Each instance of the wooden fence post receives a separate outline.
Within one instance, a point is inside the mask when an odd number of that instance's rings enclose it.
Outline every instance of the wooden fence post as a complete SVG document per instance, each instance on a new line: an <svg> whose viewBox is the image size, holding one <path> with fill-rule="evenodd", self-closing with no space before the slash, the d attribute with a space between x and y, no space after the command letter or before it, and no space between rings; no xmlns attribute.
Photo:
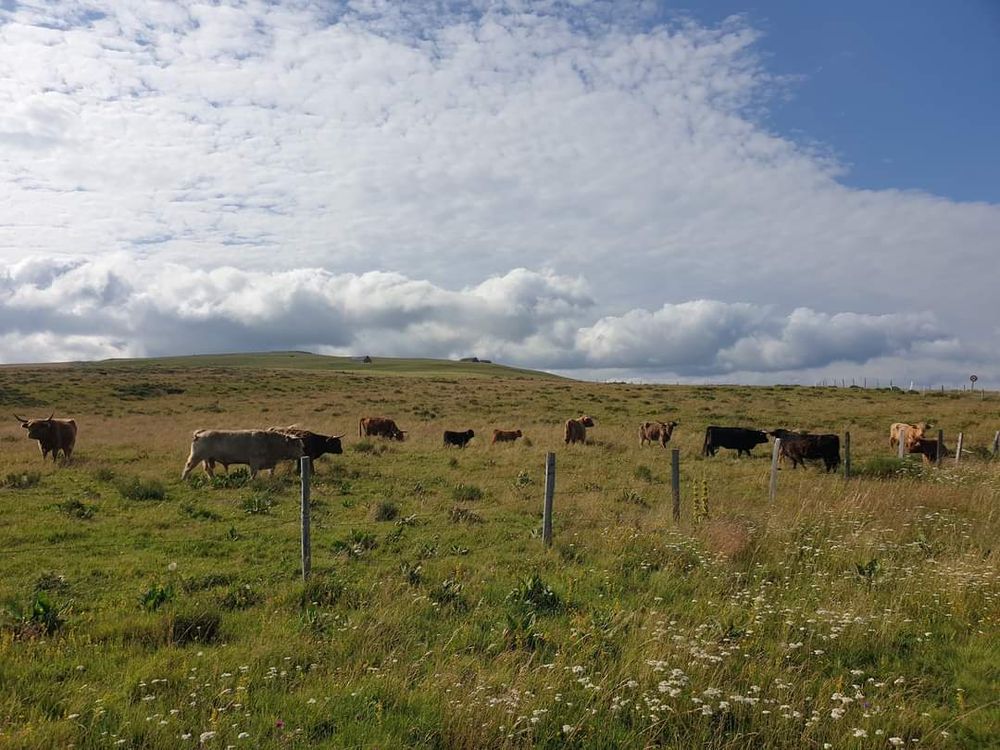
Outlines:
<svg viewBox="0 0 1000 750"><path fill-rule="evenodd" d="M962 451L963 441L964 436L962 432L958 433L956 452L955 459L955 464L959 465Z"/></svg>
<svg viewBox="0 0 1000 750"><path fill-rule="evenodd" d="M672 449L671 454L671 475L672 497L672 512L673 520L675 524L679 523L680 517L680 496L679 449Z"/></svg>
<svg viewBox="0 0 1000 750"><path fill-rule="evenodd" d="M303 582L307 582L311 572L311 547L310 524L310 483L312 464L311 458L303 455L300 459L301 493L301 553L302 575Z"/></svg>
<svg viewBox="0 0 1000 750"><path fill-rule="evenodd" d="M851 475L851 436L850 431L845 431L844 448L844 476L845 480L850 479Z"/></svg>
<svg viewBox="0 0 1000 750"><path fill-rule="evenodd" d="M897 448L897 456L899 459L903 459L905 450L907 434L908 431L907 428L902 428L899 433L899 440Z"/></svg>
<svg viewBox="0 0 1000 750"><path fill-rule="evenodd" d="M935 462L936 467L940 467L943 454L943 430L939 429L937 435L937 444Z"/></svg>
<svg viewBox="0 0 1000 750"><path fill-rule="evenodd" d="M991 454L994 459L1000 454L1000 429L995 434L993 441Z"/></svg>
<svg viewBox="0 0 1000 750"><path fill-rule="evenodd" d="M770 476L769 493L769 498L771 502L775 502L777 490L777 481L778 463L781 438L775 438L773 446Z"/></svg>
<svg viewBox="0 0 1000 750"><path fill-rule="evenodd" d="M553 501L555 482L555 453L549 451L546 455L545 474L545 490L543 512L543 543L546 548L551 546L553 533L552 519L553 511Z"/></svg>

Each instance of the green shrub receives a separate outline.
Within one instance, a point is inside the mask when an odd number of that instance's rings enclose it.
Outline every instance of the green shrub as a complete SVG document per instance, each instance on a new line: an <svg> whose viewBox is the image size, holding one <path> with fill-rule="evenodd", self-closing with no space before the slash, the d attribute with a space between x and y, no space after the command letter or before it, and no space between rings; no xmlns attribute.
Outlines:
<svg viewBox="0 0 1000 750"><path fill-rule="evenodd" d="M65 623L63 616L65 609L57 607L44 591L36 591L31 599L25 605L14 600L6 605L3 619L8 621L4 624L13 632L15 638L32 638L53 635L62 628Z"/></svg>
<svg viewBox="0 0 1000 750"><path fill-rule="evenodd" d="M882 479L901 478L915 478L922 475L922 467L918 460L908 458L900 459L896 457L877 456L868 459L857 469L857 474L862 477Z"/></svg>
<svg viewBox="0 0 1000 750"><path fill-rule="evenodd" d="M219 613L211 610L199 609L168 614L166 619L168 642L177 645L185 645L189 643L201 643L205 644L214 642L220 633L221 617Z"/></svg>
<svg viewBox="0 0 1000 750"><path fill-rule="evenodd" d="M96 506L86 504L77 498L69 498L53 506L56 510L65 515L83 520L91 519L97 510Z"/></svg>
<svg viewBox="0 0 1000 750"><path fill-rule="evenodd" d="M114 471L107 467L100 467L94 471L94 480L101 482L112 482L116 476Z"/></svg>
<svg viewBox="0 0 1000 750"><path fill-rule="evenodd" d="M13 473L8 473L2 483L2 486L9 489L26 489L37 485L41 480L41 476L40 472L34 471L29 472Z"/></svg>
<svg viewBox="0 0 1000 750"><path fill-rule="evenodd" d="M461 523L480 524L485 521L480 515L469 509L458 506L452 508L449 514L449 520L453 523Z"/></svg>
<svg viewBox="0 0 1000 750"><path fill-rule="evenodd" d="M255 492L251 494L243 497L241 501L241 507L245 513L253 515L262 515L269 514L276 503L271 493L267 492Z"/></svg>
<svg viewBox="0 0 1000 750"><path fill-rule="evenodd" d="M375 521L391 521L395 519L399 516L399 507L393 501L383 500L376 504L372 512L372 516Z"/></svg>
<svg viewBox="0 0 1000 750"><path fill-rule="evenodd" d="M213 521L221 520L221 516L217 513L194 503L185 501L179 507L180 513L194 519L201 519Z"/></svg>
<svg viewBox="0 0 1000 750"><path fill-rule="evenodd" d="M166 489L160 481L151 479L145 479L138 477L125 478L116 482L116 487L122 499L138 501L162 501L166 499Z"/></svg>
<svg viewBox="0 0 1000 750"><path fill-rule="evenodd" d="M469 502L481 500L484 493L480 488L474 485L469 485L462 483L454 487L452 494L453 499L457 502Z"/></svg>
<svg viewBox="0 0 1000 750"><path fill-rule="evenodd" d="M220 603L223 608L229 610L243 610L253 606L263 600L263 596L252 588L250 584L242 584L230 588L223 597Z"/></svg>
<svg viewBox="0 0 1000 750"><path fill-rule="evenodd" d="M464 586L454 577L449 577L434 587L427 593L431 601L444 608L449 608L458 611L463 611L467 609L468 605L464 596Z"/></svg>
<svg viewBox="0 0 1000 750"><path fill-rule="evenodd" d="M561 609L562 605L561 599L551 587L542 580L539 574L535 572L521 580L518 584L507 596L507 601L519 605L527 607L540 612L551 612Z"/></svg>
<svg viewBox="0 0 1000 750"><path fill-rule="evenodd" d="M171 584L152 583L139 597L139 604L142 609L150 612L158 610L162 605L171 601L174 599L174 590Z"/></svg>
<svg viewBox="0 0 1000 750"><path fill-rule="evenodd" d="M654 478L651 469L645 465L637 465L634 471L635 478L647 482L652 482Z"/></svg>
<svg viewBox="0 0 1000 750"><path fill-rule="evenodd" d="M330 572L326 574L313 576L302 588L298 597L298 605L303 608L314 606L331 606L336 604L344 594L345 587L342 581Z"/></svg>
<svg viewBox="0 0 1000 750"><path fill-rule="evenodd" d="M377 540L374 533L358 530L351 530L347 539L335 541L332 548L335 553L341 553L345 554L349 557L355 558L360 557L377 547Z"/></svg>

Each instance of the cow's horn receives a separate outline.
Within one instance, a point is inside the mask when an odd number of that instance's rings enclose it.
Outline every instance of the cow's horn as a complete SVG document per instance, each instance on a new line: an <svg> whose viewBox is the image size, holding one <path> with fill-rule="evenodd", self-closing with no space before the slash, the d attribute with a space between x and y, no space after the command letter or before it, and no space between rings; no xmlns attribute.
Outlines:
<svg viewBox="0 0 1000 750"><path fill-rule="evenodd" d="M346 433L341 433L343 434L333 436L334 439L342 439Z"/></svg>
<svg viewBox="0 0 1000 750"><path fill-rule="evenodd" d="M50 417L45 421L52 421L52 420L54 416L54 412L53 411L50 415Z"/></svg>
<svg viewBox="0 0 1000 750"><path fill-rule="evenodd" d="M15 414L13 415L16 420L22 423L28 421L23 418L18 416L18 415Z"/></svg>

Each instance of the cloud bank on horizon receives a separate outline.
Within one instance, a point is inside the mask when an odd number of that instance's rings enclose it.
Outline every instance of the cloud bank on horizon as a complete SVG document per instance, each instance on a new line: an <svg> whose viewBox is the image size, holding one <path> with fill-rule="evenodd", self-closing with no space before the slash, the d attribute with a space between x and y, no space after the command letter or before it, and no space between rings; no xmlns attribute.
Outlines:
<svg viewBox="0 0 1000 750"><path fill-rule="evenodd" d="M1000 207L903 190L863 191L839 184L839 163L760 124L768 104L794 84L771 76L755 51L756 31L740 18L709 28L687 21L652 25L641 3L561 2L388 3L384 2L203 4L142 2L71 2L0 9L0 295L0 362L298 348L324 352L451 357L471 354L590 377L687 378L767 382L867 375L928 384L959 381L975 370L984 384L1000 384L1000 327L985 305L996 296Z"/></svg>

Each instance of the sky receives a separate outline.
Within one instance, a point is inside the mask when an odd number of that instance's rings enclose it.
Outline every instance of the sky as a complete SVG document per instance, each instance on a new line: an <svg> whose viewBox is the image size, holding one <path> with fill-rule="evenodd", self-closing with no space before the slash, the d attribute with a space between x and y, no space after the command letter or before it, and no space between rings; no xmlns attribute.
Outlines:
<svg viewBox="0 0 1000 750"><path fill-rule="evenodd" d="M826 379L956 387L977 373L980 385L1000 388L1000 322L996 314L1000 225L1000 96L1000 6L991 0L846 2L527 0L408 2L20 2L0 0L0 362L37 362L211 352L301 349L330 354L485 358L584 378L671 382L813 383Z"/></svg>

